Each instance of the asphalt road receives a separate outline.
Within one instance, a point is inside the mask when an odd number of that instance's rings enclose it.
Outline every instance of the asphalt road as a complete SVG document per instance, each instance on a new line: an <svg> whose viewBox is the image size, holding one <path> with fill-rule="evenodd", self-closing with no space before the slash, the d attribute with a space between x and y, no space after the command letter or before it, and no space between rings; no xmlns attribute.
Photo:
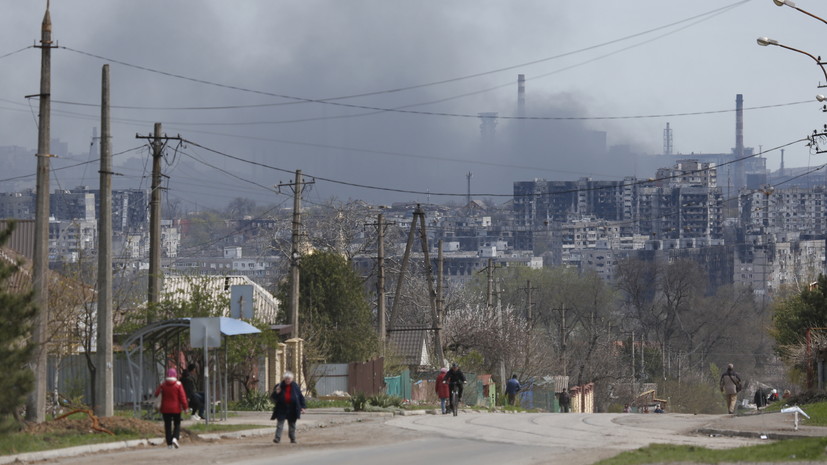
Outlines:
<svg viewBox="0 0 827 465"><path fill-rule="evenodd" d="M149 447L58 459L52 463L87 465L110 464L126 465L171 462L180 463L264 465L276 463L305 464L323 464L394 465L444 463L455 465L505 462L511 465L555 463L570 465L590 464L624 450L634 449L652 443L688 444L724 448L756 443L756 440L698 435L691 433L717 417L688 415L580 414L494 414L464 413L457 417L428 415L372 419L324 428L315 427L299 432L299 444L273 444L271 435L221 441L214 443L184 441L179 450L169 450L164 447Z"/></svg>

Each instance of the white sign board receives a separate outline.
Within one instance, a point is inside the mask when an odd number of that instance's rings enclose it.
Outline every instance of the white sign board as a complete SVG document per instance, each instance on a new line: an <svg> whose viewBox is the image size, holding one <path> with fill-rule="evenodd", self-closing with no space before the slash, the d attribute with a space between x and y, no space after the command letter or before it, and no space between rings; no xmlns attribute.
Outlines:
<svg viewBox="0 0 827 465"><path fill-rule="evenodd" d="M253 318L253 285L231 285L230 317L232 318L250 320Z"/></svg>
<svg viewBox="0 0 827 465"><path fill-rule="evenodd" d="M195 348L213 348L221 346L220 318L192 318L190 321L190 345Z"/></svg>

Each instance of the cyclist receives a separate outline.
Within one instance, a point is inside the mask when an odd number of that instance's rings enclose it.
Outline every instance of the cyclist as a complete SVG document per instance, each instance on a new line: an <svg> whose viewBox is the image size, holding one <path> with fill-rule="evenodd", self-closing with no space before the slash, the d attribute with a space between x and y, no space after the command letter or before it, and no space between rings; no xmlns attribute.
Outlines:
<svg viewBox="0 0 827 465"><path fill-rule="evenodd" d="M447 373L443 381L448 384L451 391L456 387L457 391L457 398L458 402L462 399L463 387L466 382L465 376L459 367L458 363L453 363L450 370ZM453 408L453 405L450 406Z"/></svg>

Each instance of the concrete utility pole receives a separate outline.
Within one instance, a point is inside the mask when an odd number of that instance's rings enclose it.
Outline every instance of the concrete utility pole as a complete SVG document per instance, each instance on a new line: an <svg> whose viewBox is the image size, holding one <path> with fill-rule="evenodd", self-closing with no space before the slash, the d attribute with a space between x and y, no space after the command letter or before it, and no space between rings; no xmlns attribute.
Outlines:
<svg viewBox="0 0 827 465"><path fill-rule="evenodd" d="M306 186L314 183L316 181L306 182L303 181L301 170L296 170L294 183L281 184L277 187L290 187L293 191L294 195L290 262L291 266L291 324L290 339L300 338L299 325L300 281L300 259L301 255L300 248L302 219L301 221L301 197Z"/></svg>
<svg viewBox="0 0 827 465"><path fill-rule="evenodd" d="M97 352L95 413L99 416L114 416L113 369L113 317L112 294L112 161L110 119L110 94L109 65L105 64L102 68L101 129L100 152L100 175L99 196L100 208L98 228L98 295L97 318Z"/></svg>
<svg viewBox="0 0 827 465"><path fill-rule="evenodd" d="M161 162L163 155L164 142L162 142L162 123L155 123L152 145L152 170L150 212L150 242L149 265L148 306L160 304L161 280Z"/></svg>
<svg viewBox="0 0 827 465"><path fill-rule="evenodd" d="M532 287L531 280L527 280L527 282L525 290L527 294L527 300L526 319L533 328L533 291L538 289L536 287Z"/></svg>
<svg viewBox="0 0 827 465"><path fill-rule="evenodd" d="M384 215L380 213L377 217L377 222L369 225L376 227L378 236L377 243L377 308L377 324L380 347L383 354L387 335L386 292L385 289L385 235L387 227L396 223L386 223L384 219Z"/></svg>
<svg viewBox="0 0 827 465"><path fill-rule="evenodd" d="M49 202L50 160L50 94L51 71L52 27L48 1L41 28L41 77L40 82L36 190L36 213L33 270L33 282L34 298L38 311L33 326L33 341L35 348L31 364L34 372L35 386L27 402L26 418L30 421L45 422L47 387L47 374L48 352L46 347L47 341L47 334L50 312L48 300L49 236L49 222L50 206Z"/></svg>
<svg viewBox="0 0 827 465"><path fill-rule="evenodd" d="M417 206L414 217L419 216L420 224L420 239L424 257L424 262L426 273L431 313L432 328L434 332L434 336L435 354L440 365L444 362L444 356L441 339L441 331L437 305L437 295L434 289L433 276L433 269L429 254L425 216L424 210Z"/></svg>
<svg viewBox="0 0 827 465"><path fill-rule="evenodd" d="M417 219L417 214L414 213L411 224L401 265L399 274L397 278L396 287L393 304L391 308L390 323L389 331L396 329L399 316L398 306L401 299L401 294L405 276L408 267L415 234ZM417 205L417 211L419 208Z"/></svg>
<svg viewBox="0 0 827 465"><path fill-rule="evenodd" d="M161 169L161 163L163 156L163 150L169 140L181 140L180 135L176 137L168 137L162 133L162 123L154 123L154 135L142 136L136 134L136 138L151 140L153 165L152 172L150 206L150 238L148 296L148 309L160 303L161 281L162 274L161 269L161 180L162 176ZM151 322L151 312L147 311L147 323Z"/></svg>

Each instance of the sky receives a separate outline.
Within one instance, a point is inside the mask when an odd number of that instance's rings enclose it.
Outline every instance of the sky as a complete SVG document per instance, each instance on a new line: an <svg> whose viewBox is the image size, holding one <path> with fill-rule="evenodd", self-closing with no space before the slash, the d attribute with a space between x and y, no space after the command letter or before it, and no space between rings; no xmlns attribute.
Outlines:
<svg viewBox="0 0 827 465"><path fill-rule="evenodd" d="M180 146L170 141L164 167L170 194L191 206L219 205L241 195L261 203L288 202L287 191L275 192L272 186L289 180L296 168L317 179L305 199L320 202L333 197L384 203L400 201L463 201L469 171L475 197L496 193L505 202L515 180L650 177L654 174L628 154L662 154L665 123L672 127L675 153L728 153L734 145L735 94L745 94L745 145L766 150L804 138L826 120L815 97L825 76L810 58L778 47L758 47L756 38L763 35L819 56L818 38L827 32L827 25L771 0L620 1L614 0L419 0L248 0L232 2L213 0L54 0L50 3L54 37L52 93L53 105L51 136L67 143L72 154L52 160L55 168L97 158L90 150L93 127L99 127L101 66L111 63L113 153L136 149L116 156L119 187L147 187L147 151L134 134L149 134L155 121L163 123L165 132L191 141ZM40 50L30 47L38 37L46 1L0 0L0 146L37 147L37 102L23 97L38 93ZM97 168L93 165L54 173L52 188L97 184ZM785 147L786 166L816 166L826 162L802 143ZM4 172L17 175L34 174L35 158L17 153L0 160ZM494 137L481 138L479 112L499 112ZM526 120L518 120L516 74L526 75ZM827 18L827 6L815 0L799 0L797 6ZM33 177L0 183L0 191L33 185ZM778 169L780 152L767 152L768 167Z"/></svg>

